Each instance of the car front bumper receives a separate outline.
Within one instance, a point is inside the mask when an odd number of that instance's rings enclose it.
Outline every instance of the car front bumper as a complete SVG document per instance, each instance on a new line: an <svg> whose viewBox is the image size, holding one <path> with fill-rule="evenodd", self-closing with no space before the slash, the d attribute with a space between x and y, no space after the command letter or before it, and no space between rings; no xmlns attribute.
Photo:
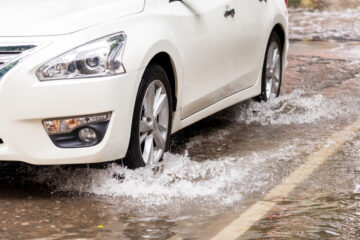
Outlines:
<svg viewBox="0 0 360 240"><path fill-rule="evenodd" d="M24 61L7 73L0 81L0 138L3 142L0 146L0 161L20 161L32 164L41 165L75 164L96 163L119 159L125 156L129 143L133 111L137 90L137 84L143 73L143 69L128 72L122 75L109 77L39 82L34 73L35 69L30 61ZM104 138L98 145L91 147L66 149L55 146L46 132L42 122L45 119L53 119L61 117L87 115L108 112L112 113L108 128Z"/></svg>

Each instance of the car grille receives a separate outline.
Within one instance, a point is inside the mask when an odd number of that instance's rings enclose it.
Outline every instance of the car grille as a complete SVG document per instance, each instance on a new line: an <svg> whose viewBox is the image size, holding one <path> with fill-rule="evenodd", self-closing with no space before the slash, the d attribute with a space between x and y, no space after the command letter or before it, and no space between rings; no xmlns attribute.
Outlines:
<svg viewBox="0 0 360 240"><path fill-rule="evenodd" d="M7 64L16 59L24 52L30 49L36 47L32 45L22 45L20 46L0 46L0 69L6 66Z"/></svg>

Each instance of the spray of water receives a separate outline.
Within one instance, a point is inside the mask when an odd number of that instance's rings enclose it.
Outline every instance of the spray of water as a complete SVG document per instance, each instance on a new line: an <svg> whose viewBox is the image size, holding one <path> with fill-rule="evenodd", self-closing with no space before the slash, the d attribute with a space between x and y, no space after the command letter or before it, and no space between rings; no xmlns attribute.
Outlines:
<svg viewBox="0 0 360 240"><path fill-rule="evenodd" d="M311 95L302 90L297 90L289 94L281 96L278 98L266 103L252 102L246 108L242 108L238 113L237 120L240 122L249 124L254 123L259 123L262 125L277 125L300 124L307 124L326 119L333 119L336 117L352 112L350 106L344 106L345 103L335 100L326 100L321 94ZM355 106L355 102L351 105Z"/></svg>
<svg viewBox="0 0 360 240"><path fill-rule="evenodd" d="M215 161L196 162L191 160L187 155L166 154L163 162L155 166L150 166L133 171L115 164L106 169L84 169L46 168L37 171L36 182L49 184L58 191L73 192L84 194L92 194L124 198L124 202L138 203L142 205L150 206L167 205L182 202L198 202L210 204L214 203L224 205L231 205L242 200L244 194L255 192L265 186L276 172L267 172L265 168L275 161L288 161L296 151L296 146L281 146L277 152L273 153L265 151L238 158L227 158ZM259 164L263 168L258 168Z"/></svg>
<svg viewBox="0 0 360 240"><path fill-rule="evenodd" d="M290 39L297 40L305 39L318 40L345 40L360 41L360 21L355 20L359 19L360 11L360 7L357 8L349 9L342 11L322 11L316 10L312 12L304 11L301 9L291 9L289 17L290 19Z"/></svg>

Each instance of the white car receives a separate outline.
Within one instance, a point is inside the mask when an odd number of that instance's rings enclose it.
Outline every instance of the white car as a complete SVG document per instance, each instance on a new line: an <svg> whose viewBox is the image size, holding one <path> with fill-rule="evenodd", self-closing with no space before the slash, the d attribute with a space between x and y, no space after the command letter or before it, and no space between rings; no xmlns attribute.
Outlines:
<svg viewBox="0 0 360 240"><path fill-rule="evenodd" d="M0 161L21 161L38 165L79 164L96 163L124 159L131 169L160 161L169 144L171 134L218 111L244 100L254 97L267 101L279 95L283 69L286 65L286 57L288 46L287 0L84 0L0 0Z"/></svg>

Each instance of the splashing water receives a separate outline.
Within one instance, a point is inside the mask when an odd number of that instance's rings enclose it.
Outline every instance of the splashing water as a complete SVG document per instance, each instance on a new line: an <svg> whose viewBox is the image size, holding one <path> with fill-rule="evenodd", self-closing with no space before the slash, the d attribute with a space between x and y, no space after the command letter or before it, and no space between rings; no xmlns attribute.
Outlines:
<svg viewBox="0 0 360 240"><path fill-rule="evenodd" d="M267 103L251 102L247 108L240 111L237 118L239 122L244 122L248 124L253 123L259 123L262 125L271 125L294 124L304 124L313 123L324 118L328 119L332 119L347 110L343 108L339 108L338 103L333 101L328 101L320 94L309 96L302 90L297 90L289 94L281 96Z"/></svg>
<svg viewBox="0 0 360 240"><path fill-rule="evenodd" d="M228 158L215 161L194 162L187 155L183 156L172 154L166 154L163 162L157 165L138 169L133 171L114 164L107 169L73 169L69 170L59 167L42 168L37 173L36 182L41 183L47 183L58 191L86 193L105 196L122 197L124 202L134 203L134 201L147 206L158 206L178 203L191 202L226 205L231 205L242 200L242 197L246 194L255 192L265 186L276 172L266 172L266 166L272 166L277 161L288 161L295 153L296 146L287 145L282 147L275 153L265 151L238 158ZM121 176L121 180L114 178L114 175ZM259 164L263 168L258 168Z"/></svg>
<svg viewBox="0 0 360 240"><path fill-rule="evenodd" d="M360 7L356 8L340 11L322 11L316 10L312 12L304 11L301 9L290 9L289 13L290 21L290 39L297 40L305 39L318 40L347 40L360 41L360 23L359 19L360 13Z"/></svg>

